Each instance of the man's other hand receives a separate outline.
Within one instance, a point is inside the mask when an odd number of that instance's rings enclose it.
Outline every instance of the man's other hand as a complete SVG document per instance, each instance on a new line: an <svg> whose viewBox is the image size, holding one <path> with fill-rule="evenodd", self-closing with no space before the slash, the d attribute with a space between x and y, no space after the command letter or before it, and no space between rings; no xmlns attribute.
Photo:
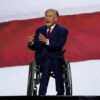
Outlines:
<svg viewBox="0 0 100 100"><path fill-rule="evenodd" d="M39 38L38 38L40 42L45 43L46 44L48 39L43 35L40 33Z"/></svg>

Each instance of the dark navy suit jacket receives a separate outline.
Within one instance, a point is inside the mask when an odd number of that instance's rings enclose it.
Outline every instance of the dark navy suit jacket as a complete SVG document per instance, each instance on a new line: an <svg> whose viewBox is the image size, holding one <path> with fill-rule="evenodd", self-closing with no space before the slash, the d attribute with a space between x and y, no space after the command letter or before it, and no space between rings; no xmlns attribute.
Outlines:
<svg viewBox="0 0 100 100"><path fill-rule="evenodd" d="M44 36L48 37L47 36L47 26L43 26L37 29L35 35L34 43L32 46L30 42L28 46L28 47L32 49L33 50L35 50L35 56L38 62L39 60L40 62L42 61L44 62L47 57L52 57L59 58L63 56L62 51L64 45L67 39L68 31L67 29L57 24L56 25L52 31L49 38L49 45L45 45L44 43L39 42L38 37L41 32Z"/></svg>

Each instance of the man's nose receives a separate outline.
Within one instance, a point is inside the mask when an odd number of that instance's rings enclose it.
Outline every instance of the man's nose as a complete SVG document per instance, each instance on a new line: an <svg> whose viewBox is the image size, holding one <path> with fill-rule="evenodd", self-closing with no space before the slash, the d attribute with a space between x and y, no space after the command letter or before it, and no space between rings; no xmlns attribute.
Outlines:
<svg viewBox="0 0 100 100"><path fill-rule="evenodd" d="M46 19L49 19L51 17L47 16Z"/></svg>

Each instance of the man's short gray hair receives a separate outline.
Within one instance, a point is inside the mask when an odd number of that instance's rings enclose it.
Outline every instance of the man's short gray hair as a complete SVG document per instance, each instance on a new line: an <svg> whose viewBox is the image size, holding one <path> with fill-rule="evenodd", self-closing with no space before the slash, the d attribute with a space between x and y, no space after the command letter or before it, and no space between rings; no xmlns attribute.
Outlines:
<svg viewBox="0 0 100 100"><path fill-rule="evenodd" d="M59 12L57 10L53 9L49 9L45 11L45 15L48 11L52 11L56 14L57 18L59 16Z"/></svg>

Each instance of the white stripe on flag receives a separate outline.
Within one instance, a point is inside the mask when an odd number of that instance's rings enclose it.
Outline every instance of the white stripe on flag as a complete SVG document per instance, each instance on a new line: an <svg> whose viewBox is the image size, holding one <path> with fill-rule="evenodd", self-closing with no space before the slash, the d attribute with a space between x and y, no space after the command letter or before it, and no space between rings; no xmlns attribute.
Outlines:
<svg viewBox="0 0 100 100"><path fill-rule="evenodd" d="M73 95L80 95L83 96L81 95L89 96L87 95L93 96L100 95L100 76L99 78L100 74L100 60L89 60L91 61L86 61L75 63L71 63L72 82L73 86ZM12 67L0 68L0 96L13 96L22 95L26 95L27 91L28 73L28 66L14 66L16 67ZM48 86L47 95L54 95L56 94L55 87L55 82L53 78L50 78L49 84Z"/></svg>
<svg viewBox="0 0 100 100"><path fill-rule="evenodd" d="M60 15L69 15L83 13L87 13L100 11L100 0L87 0L89 1L85 0L77 0L79 1L75 0L62 0L58 2L58 0L50 0L48 4L48 1L46 0L37 1L35 0L23 0L19 1L17 0L3 1L4 0L0 1L0 22L5 22L5 21L25 19L36 18L43 17L44 15L45 10L49 8L53 8L58 10L60 13Z"/></svg>

